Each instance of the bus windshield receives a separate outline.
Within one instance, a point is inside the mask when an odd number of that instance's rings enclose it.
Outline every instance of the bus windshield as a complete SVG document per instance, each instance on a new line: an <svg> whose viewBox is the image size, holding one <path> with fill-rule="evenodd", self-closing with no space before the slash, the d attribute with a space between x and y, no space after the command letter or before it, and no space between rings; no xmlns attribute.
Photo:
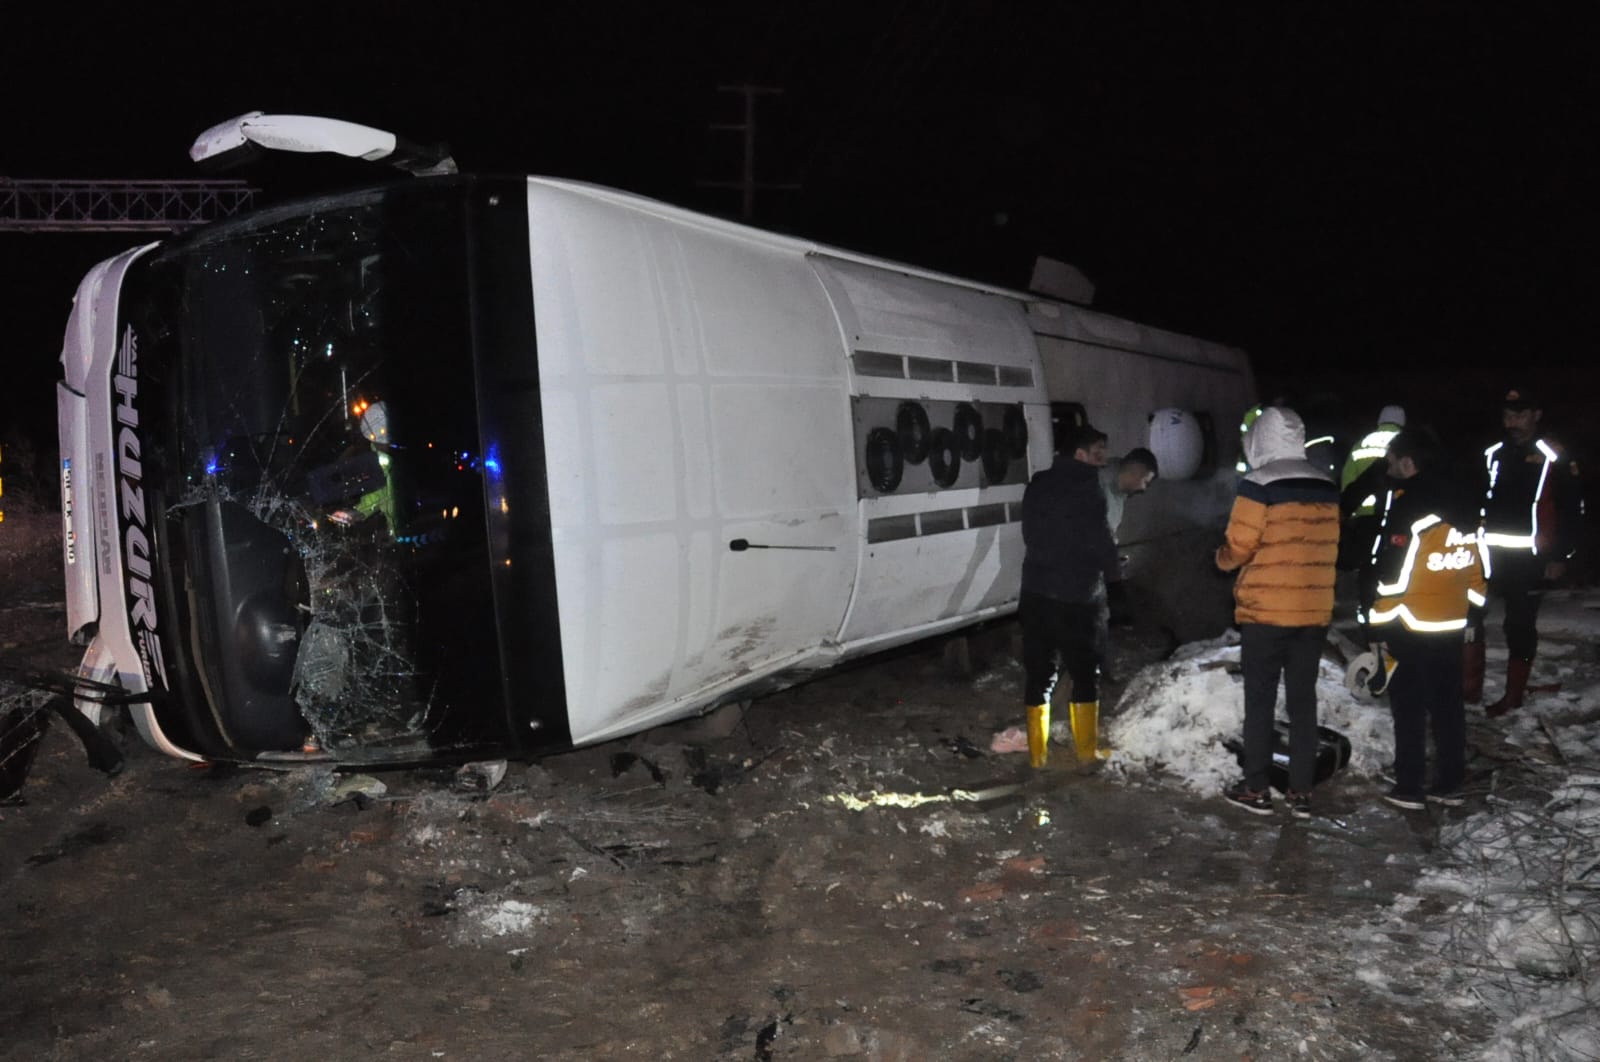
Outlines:
<svg viewBox="0 0 1600 1062"><path fill-rule="evenodd" d="M176 652L190 658L191 698L205 698L227 744L247 748L298 748L301 741L330 750L472 741L471 733L445 733L452 703L497 697L496 684L473 674L469 658L493 652L483 476L475 395L465 213L459 185L420 181L261 213L235 224L205 230L156 253L130 281L123 313L147 352L145 399L161 428L147 441L146 483L159 479L164 555L174 569L172 608L184 628Z"/></svg>

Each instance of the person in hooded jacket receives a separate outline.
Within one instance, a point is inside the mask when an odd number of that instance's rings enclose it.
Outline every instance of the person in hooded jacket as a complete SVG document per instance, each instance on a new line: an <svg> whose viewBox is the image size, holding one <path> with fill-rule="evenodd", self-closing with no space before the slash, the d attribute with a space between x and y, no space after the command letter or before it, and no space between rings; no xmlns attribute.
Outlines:
<svg viewBox="0 0 1600 1062"><path fill-rule="evenodd" d="M1050 697L1056 680L1058 654L1072 682L1071 719L1075 747L1080 761L1097 759L1098 725L1098 667L1096 647L1097 592L1101 579L1114 584L1120 577L1117 553L1109 525L1094 452L1097 439L1103 445L1104 434L1085 426L1071 442L1072 459L1061 459L1032 477L1022 501L1022 529L1025 546L1019 609L1022 631L1030 763L1042 767L1047 759Z"/></svg>
<svg viewBox="0 0 1600 1062"><path fill-rule="evenodd" d="M1335 569L1340 533L1339 490L1329 475L1304 459L1304 424L1294 411L1276 406L1264 409L1245 434L1245 455L1251 470L1240 482L1216 564L1222 571L1239 571L1234 590L1244 681L1244 778L1225 792L1227 799L1255 814L1270 814L1273 806L1267 774L1274 734L1274 708L1281 675L1290 725L1289 791L1284 795L1293 817L1309 818L1318 739L1315 682L1334 603Z"/></svg>

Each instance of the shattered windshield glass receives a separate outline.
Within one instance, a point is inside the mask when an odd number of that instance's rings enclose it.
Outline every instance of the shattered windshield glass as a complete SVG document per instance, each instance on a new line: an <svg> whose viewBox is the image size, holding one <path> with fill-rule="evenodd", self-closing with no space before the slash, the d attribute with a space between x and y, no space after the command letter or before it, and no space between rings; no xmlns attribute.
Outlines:
<svg viewBox="0 0 1600 1062"><path fill-rule="evenodd" d="M180 608L200 685L226 740L237 745L288 748L298 725L306 744L330 750L468 740L471 734L441 734L451 704L495 696L469 662L494 651L482 479L496 459L479 451L464 218L458 191L419 184L330 199L262 215L179 244L151 262L135 323L172 364L163 409L172 441L164 468L168 552L189 591Z"/></svg>

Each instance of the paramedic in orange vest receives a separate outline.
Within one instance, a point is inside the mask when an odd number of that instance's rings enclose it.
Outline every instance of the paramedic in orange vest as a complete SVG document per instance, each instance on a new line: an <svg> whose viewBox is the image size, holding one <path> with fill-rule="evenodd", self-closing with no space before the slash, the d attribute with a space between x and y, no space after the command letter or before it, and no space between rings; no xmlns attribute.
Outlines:
<svg viewBox="0 0 1600 1062"><path fill-rule="evenodd" d="M1439 450L1421 433L1405 428L1388 443L1386 461L1393 488L1375 554L1376 596L1369 615L1373 638L1382 641L1397 663L1387 686L1394 726L1395 784L1383 799L1396 807L1413 810L1424 809L1428 800L1451 806L1461 805L1465 754L1465 712L1460 680L1464 640L1473 630L1468 621L1486 603L1483 552L1469 497L1454 497L1434 470L1441 464ZM1432 788L1424 789L1427 729L1432 724L1436 769Z"/></svg>
<svg viewBox="0 0 1600 1062"><path fill-rule="evenodd" d="M1537 617L1544 588L1565 579L1567 564L1577 545L1582 512L1581 490L1576 466L1541 431L1541 404L1525 390L1512 389L1501 402L1503 438L1485 451L1485 478L1481 522L1486 550L1490 594L1504 600L1504 630L1509 656L1503 696L1487 707L1486 714L1495 718L1521 706L1537 650ZM1470 702L1481 700L1484 644L1481 637L1470 648L1464 675L1465 697Z"/></svg>

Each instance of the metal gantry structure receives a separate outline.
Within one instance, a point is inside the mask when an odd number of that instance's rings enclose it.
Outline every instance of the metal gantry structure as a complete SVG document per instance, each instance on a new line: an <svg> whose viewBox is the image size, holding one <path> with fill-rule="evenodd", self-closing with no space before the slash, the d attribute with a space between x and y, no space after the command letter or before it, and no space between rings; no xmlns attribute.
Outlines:
<svg viewBox="0 0 1600 1062"><path fill-rule="evenodd" d="M172 232L223 218L250 209L259 190L242 181L174 180L81 180L13 179L0 176L0 231L37 232Z"/></svg>

